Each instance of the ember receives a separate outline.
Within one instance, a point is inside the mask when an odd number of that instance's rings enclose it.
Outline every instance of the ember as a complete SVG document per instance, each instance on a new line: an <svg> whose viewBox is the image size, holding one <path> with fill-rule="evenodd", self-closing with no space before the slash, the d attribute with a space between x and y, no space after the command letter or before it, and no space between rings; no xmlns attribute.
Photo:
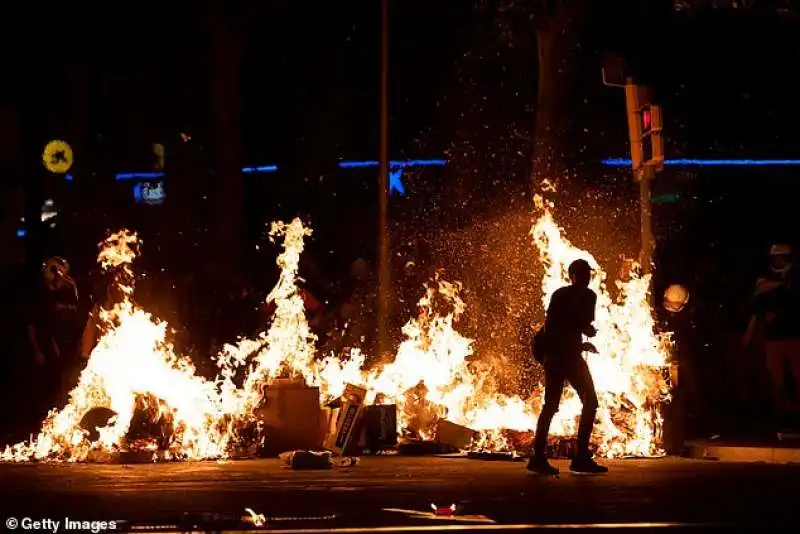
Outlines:
<svg viewBox="0 0 800 534"><path fill-rule="evenodd" d="M199 377L188 359L175 354L166 339L167 325L133 304L133 262L139 249L137 236L124 230L103 241L98 259L104 269L113 269L124 300L102 312L104 331L64 409L50 412L35 440L8 447L0 456L3 461L53 460L83 461L126 450L163 451L160 457L182 459L224 458L252 450L264 438L258 409L263 405L266 387L279 378L290 378L308 387L318 388L320 401L326 404L344 393L348 384L366 389L368 403L396 404L398 428L428 441L435 437L437 428L451 427L459 432L446 439L467 446L464 436L472 437L471 449L492 452L528 452L538 398L526 399L497 392L488 373L473 354L472 340L461 335L455 327L465 308L458 283L447 282L437 273L419 303L419 314L402 327L405 337L392 361L375 369L363 370L364 356L356 348L342 357L315 354L315 337L308 325L297 276L300 254L311 231L298 218L288 224L272 223L270 236L283 238L283 250L277 261L282 273L268 300L276 309L269 329L257 337L226 346L217 358L219 374L213 382ZM567 280L566 266L578 257L588 260L597 273L591 284L598 296L596 345L601 353L588 359L601 404L593 439L599 453L609 457L628 455L652 456L661 453L660 408L668 393L664 370L668 360L669 336L656 334L647 298L649 279L633 274L628 282L618 282L619 298L613 302L605 286L605 275L589 253L573 247L562 235L551 214L552 204L537 196L536 205L542 214L530 231L546 271L542 283L544 301ZM575 395L567 394L552 426L554 436L573 436L580 404ZM236 387L234 379L241 370L245 373L242 387ZM568 447L569 440L561 440L557 448Z"/></svg>

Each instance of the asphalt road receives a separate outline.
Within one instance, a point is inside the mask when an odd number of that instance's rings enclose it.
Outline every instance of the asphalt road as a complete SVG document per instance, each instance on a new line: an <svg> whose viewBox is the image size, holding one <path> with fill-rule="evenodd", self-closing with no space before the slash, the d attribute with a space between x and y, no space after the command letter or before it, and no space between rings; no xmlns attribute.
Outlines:
<svg viewBox="0 0 800 534"><path fill-rule="evenodd" d="M294 471L283 467L277 459L218 462L120 465L58 464L0 464L0 517L67 517L84 520L173 520L183 514L215 513L242 516L246 507L273 518L337 515L337 519L321 519L303 527L319 526L409 523L410 519L399 512L382 512L383 508L430 511L431 502L440 505L460 504L462 514L482 514L502 523L563 525L656 522L748 525L761 531L796 525L796 500L800 492L800 465L741 464L682 459L622 460L605 462L612 470L605 476L577 476L564 473L558 478L544 478L526 473L523 463L430 457L367 457L354 467L320 471ZM274 519L270 525L300 525L288 519ZM556 460L555 464L566 471L566 462Z"/></svg>

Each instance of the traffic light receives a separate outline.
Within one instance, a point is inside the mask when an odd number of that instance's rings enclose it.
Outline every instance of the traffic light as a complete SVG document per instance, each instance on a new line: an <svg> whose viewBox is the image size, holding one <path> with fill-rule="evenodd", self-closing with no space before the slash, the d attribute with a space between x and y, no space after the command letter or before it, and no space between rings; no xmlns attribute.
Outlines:
<svg viewBox="0 0 800 534"><path fill-rule="evenodd" d="M637 85L630 82L625 85L626 95L626 102L631 149L632 165L637 177L641 177L648 167L657 172L663 169L664 158L663 137L662 139L663 120L660 106L654 104L651 90L646 87Z"/></svg>
<svg viewBox="0 0 800 534"><path fill-rule="evenodd" d="M647 166L651 166L659 170L663 169L664 160L664 156L662 132L662 117L660 105L648 104L641 108L640 114L642 127L641 137L642 147L643 165Z"/></svg>

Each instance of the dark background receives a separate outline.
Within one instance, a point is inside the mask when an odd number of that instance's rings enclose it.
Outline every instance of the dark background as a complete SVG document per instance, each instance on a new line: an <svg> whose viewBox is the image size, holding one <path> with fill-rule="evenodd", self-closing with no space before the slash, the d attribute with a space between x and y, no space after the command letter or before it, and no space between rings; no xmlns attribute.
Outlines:
<svg viewBox="0 0 800 534"><path fill-rule="evenodd" d="M19 267L25 256L34 267L42 255L57 253L70 258L76 278L87 288L97 245L107 231L127 226L141 233L145 245L136 269L150 274L141 299L174 325L190 324L180 313L192 291L180 285L198 266L214 261L211 227L216 223L211 206L227 180L211 172L213 139L211 46L203 2L141 2L108 6L42 6L9 16L13 28L2 36L4 82L0 87L0 186L2 190L2 256L6 263L8 336L15 339L14 310L25 296ZM514 302L516 288L538 284L538 266L530 249L517 244L532 222L529 193L538 65L534 13L505 2L403 0L393 2L391 38L390 149L392 159L447 157L448 167L407 170L403 178L409 195L391 199L394 273L397 280L410 259L465 281L472 312L465 327L480 349L522 359L526 351L517 334L540 311L538 302ZM377 233L377 169L338 170L337 160L378 159L380 2L295 2L225 2L241 38L241 165L278 164L279 173L246 175L243 231L248 252L240 267L263 293L272 285L276 249L264 240L264 222L301 215L315 230L304 259L304 275L314 262L327 279L341 279L356 256L373 260ZM620 256L638 254L638 192L627 170L602 167L602 158L628 156L623 91L601 85L600 68L603 52L623 54L638 76L654 85L664 111L668 158L798 158L798 19L769 6L756 10L655 10L638 18L607 13L590 24L582 65L592 96L579 111L587 141L580 149L580 173L561 178L556 217L575 244L594 253L613 278ZM678 201L654 206L658 247L657 292L673 281L686 284L710 316L725 318L703 328L701 346L742 325L742 309L772 239L796 241L796 167L667 167L654 186L654 196L675 195ZM163 206L134 205L130 183L114 182L114 172L152 170L154 141L166 145L167 199ZM73 183L42 172L39 155L46 140L67 139L76 151ZM20 212L35 213L42 198L54 198L61 211L56 229L22 240L15 238ZM409 301L393 319L399 328L422 291L416 280L397 282ZM183 203L189 211L169 207Z"/></svg>

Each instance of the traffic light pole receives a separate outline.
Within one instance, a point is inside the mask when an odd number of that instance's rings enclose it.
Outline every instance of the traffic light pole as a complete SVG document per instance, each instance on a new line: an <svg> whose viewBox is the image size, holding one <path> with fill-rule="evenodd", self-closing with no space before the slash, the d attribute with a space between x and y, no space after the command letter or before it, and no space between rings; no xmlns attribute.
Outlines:
<svg viewBox="0 0 800 534"><path fill-rule="evenodd" d="M651 274L652 270L655 241L652 229L652 213L651 190L651 183L655 176L653 168L648 166L644 168L639 178L640 194L640 215L641 237L641 246L639 262L642 267L643 274Z"/></svg>
<svg viewBox="0 0 800 534"><path fill-rule="evenodd" d="M660 107L652 102L652 96L648 88L635 84L631 78L626 78L624 83L610 83L606 78L606 72L604 68L603 73L603 83L608 86L624 88L625 94L633 176L635 181L639 183L640 193L640 232L641 244L639 261L643 274L652 274L655 241L652 228L652 213L651 188L655 173L663 168L664 153L662 134L662 119ZM651 305L654 297L650 291ZM649 150L645 150L646 145Z"/></svg>

